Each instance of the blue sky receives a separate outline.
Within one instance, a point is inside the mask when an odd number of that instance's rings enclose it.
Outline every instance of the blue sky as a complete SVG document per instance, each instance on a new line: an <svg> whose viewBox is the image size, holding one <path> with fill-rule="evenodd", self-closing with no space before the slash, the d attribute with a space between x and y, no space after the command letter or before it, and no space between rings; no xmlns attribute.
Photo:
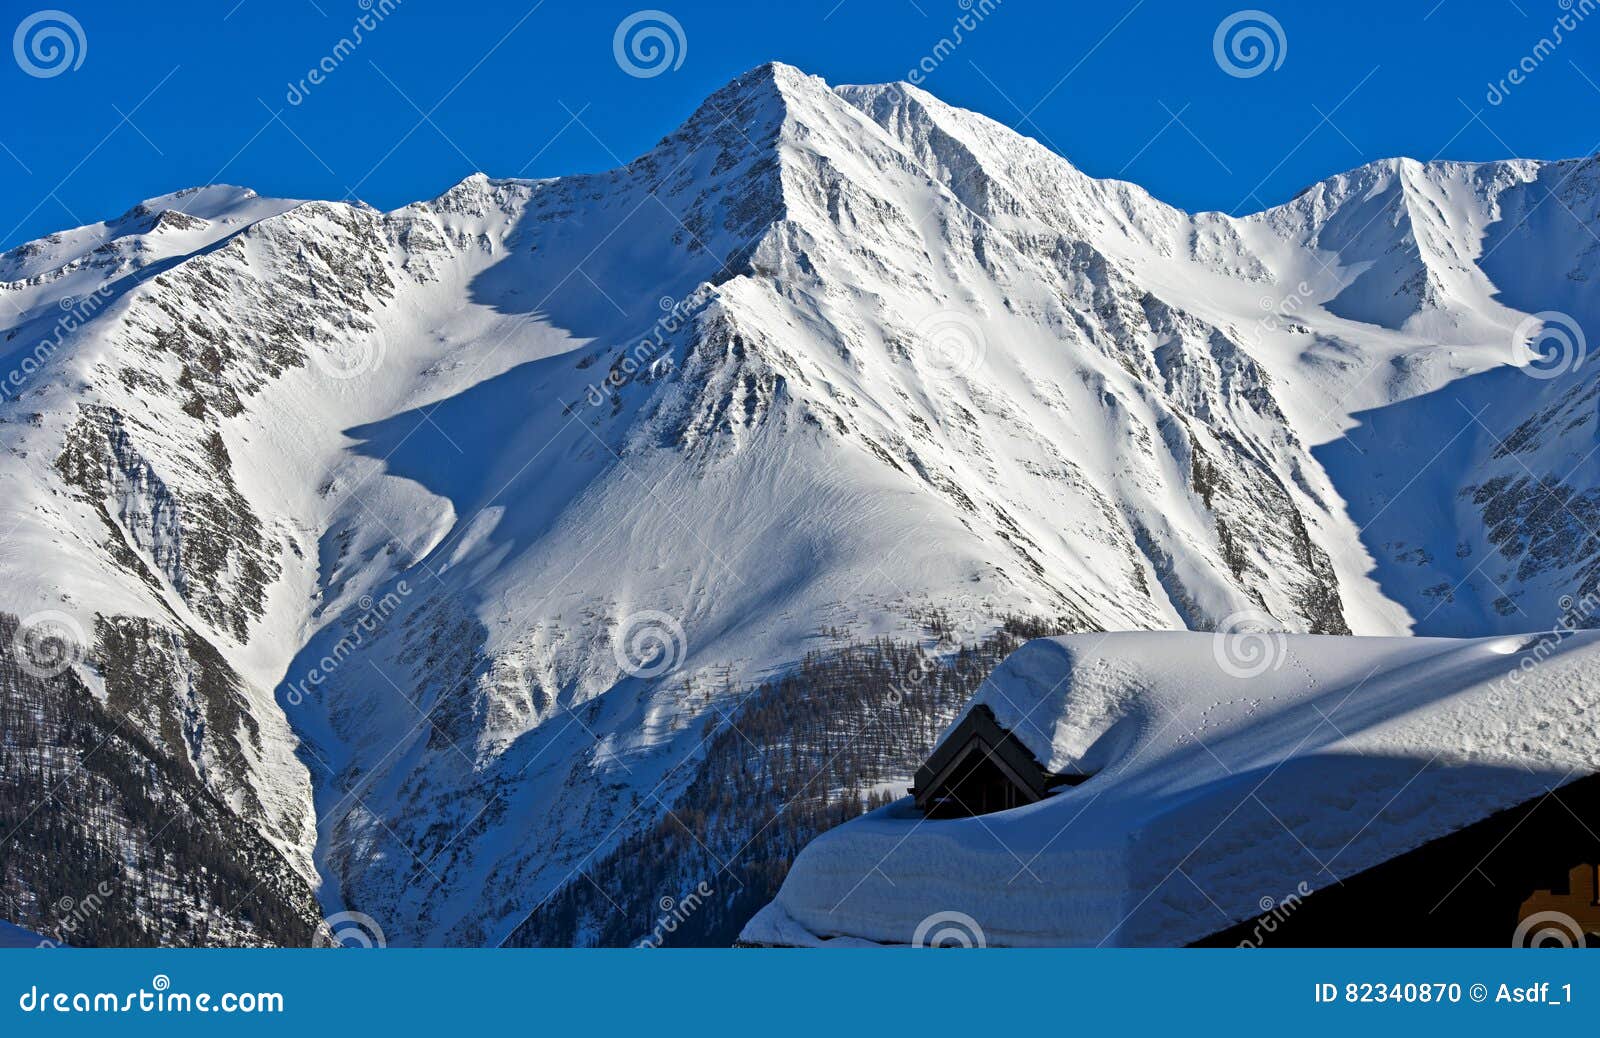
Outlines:
<svg viewBox="0 0 1600 1038"><path fill-rule="evenodd" d="M778 58L837 83L894 81L939 52L965 10L954 0L803 0L771 5L655 0L676 21L674 65L649 76L628 75L613 55L614 32L640 4L546 0L540 5L400 0L382 20L353 0L224 0L144 4L50 0L65 6L70 62L32 56L26 45L59 18L36 19L34 3L8 4L3 29L14 38L12 60L0 60L5 115L0 131L0 248L119 213L143 197L218 180L288 197L359 197L385 210L437 194L476 168L496 176L546 176L605 168L646 149L683 119L704 96L746 68ZM1191 209L1252 210L1287 199L1305 184L1372 159L1399 154L1422 158L1572 157L1600 148L1600 10L1581 18L1588 1L1468 0L1354 0L1315 4L1257 0L1276 25L1246 18L1237 28L1261 27L1275 55L1256 75L1229 74L1213 49L1218 27L1241 7L1237 1L1104 0L1096 3L976 0L993 8L926 72L923 86L950 102L984 112L1046 142L1090 174L1135 180L1169 202ZM363 13L375 26L293 104L290 89L333 53ZM1521 63L1532 68L1494 104L1489 89ZM1563 14L1574 27L1554 48L1539 48Z"/></svg>

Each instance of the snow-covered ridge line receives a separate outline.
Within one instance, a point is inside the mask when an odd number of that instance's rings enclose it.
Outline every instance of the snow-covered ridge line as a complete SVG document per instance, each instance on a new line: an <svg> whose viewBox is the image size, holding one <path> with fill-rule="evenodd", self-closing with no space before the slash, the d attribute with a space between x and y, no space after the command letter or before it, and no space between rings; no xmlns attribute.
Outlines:
<svg viewBox="0 0 1600 1038"><path fill-rule="evenodd" d="M1388 176L1419 175L1426 179L1435 173L1454 179L1504 169L1527 180L1530 172L1546 165L1567 171L1594 160L1594 156L1553 159L1514 158L1476 161L1439 159L1423 160L1401 155L1376 159L1304 186L1287 201L1252 212L1232 214L1216 210L1186 210L1158 200L1136 182L1114 177L1097 178L1078 171L1066 158L1035 139L986 116L953 108L918 86L903 81L879 84L843 84L828 88L821 79L781 62L768 62L736 78L696 113L726 114L724 109L712 107L717 96L733 94L758 80L770 80L782 91L796 89L806 84L819 84L862 108L885 98L908 99L981 125L986 137L1014 139L1035 157L1061 163L1077 177L1109 193L1132 193L1139 201L1194 218L1215 218L1232 221L1263 219L1291 207L1319 188L1350 182L1370 183ZM140 201L118 217L62 231L18 245L0 255L0 271L47 252L49 247L70 244L86 247L85 238L93 237L96 248L132 232L128 229L142 218L159 217L164 211L210 221L233 214L228 211L260 198L252 189L226 184L209 184L190 187ZM501 177L477 170L436 196L407 203L386 213L392 217L411 209L449 209L453 200L476 194L479 186L532 188L568 180L603 181L616 178L669 146L685 131L681 129L636 158L614 169L541 178ZM379 212L364 201L325 199L321 203ZM270 204L301 204L294 200L263 199Z"/></svg>

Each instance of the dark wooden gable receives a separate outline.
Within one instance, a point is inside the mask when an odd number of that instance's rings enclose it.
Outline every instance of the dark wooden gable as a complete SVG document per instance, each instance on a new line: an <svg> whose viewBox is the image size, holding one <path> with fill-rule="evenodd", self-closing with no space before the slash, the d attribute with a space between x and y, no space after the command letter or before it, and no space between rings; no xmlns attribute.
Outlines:
<svg viewBox="0 0 1600 1038"><path fill-rule="evenodd" d="M1080 782L1087 776L1051 774L1013 733L1001 726L988 706L980 704L971 709L950 735L940 743L918 771L911 792L918 808L931 817L961 817L990 813L1039 801L1055 786Z"/></svg>

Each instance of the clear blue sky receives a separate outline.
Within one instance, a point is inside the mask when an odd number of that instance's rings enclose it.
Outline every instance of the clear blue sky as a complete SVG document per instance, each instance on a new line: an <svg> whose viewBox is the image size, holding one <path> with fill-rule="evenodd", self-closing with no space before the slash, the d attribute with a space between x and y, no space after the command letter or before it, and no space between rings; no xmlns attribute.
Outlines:
<svg viewBox="0 0 1600 1038"><path fill-rule="evenodd" d="M296 105L285 100L290 88L335 49L365 10L354 0L241 0L147 3L57 0L81 26L81 63L48 77L29 75L16 58L16 30L37 8L29 1L6 4L4 31L14 39L11 61L1 56L0 249L65 227L113 216L144 197L218 180L288 197L359 197L384 210L437 194L475 168L497 176L545 176L605 168L648 149L719 85L765 60L784 60L836 83L896 81L937 48L963 12L956 0L801 0L772 4L655 0L682 28L681 64L650 77L630 76L613 60L613 31L641 4L563 0L481 3L403 0ZM1600 11L1579 19L1552 51L1532 54L1566 10L1553 0L1362 0L1322 3L1257 0L1281 25L1281 64L1248 78L1227 74L1214 56L1214 31L1240 4L1235 0L1104 0L1094 3L1003 0L929 73L923 85L952 103L982 111L1042 140L1093 175L1130 178L1184 208L1247 211L1284 200L1307 183L1375 158L1396 155L1473 159L1577 156L1600 148ZM1485 94L1526 57L1535 68L1496 105Z"/></svg>

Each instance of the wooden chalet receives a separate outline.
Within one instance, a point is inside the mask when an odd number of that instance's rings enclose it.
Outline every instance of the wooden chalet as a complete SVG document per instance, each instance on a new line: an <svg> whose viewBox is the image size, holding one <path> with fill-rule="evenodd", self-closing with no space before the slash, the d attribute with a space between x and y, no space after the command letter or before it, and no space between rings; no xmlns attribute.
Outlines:
<svg viewBox="0 0 1600 1038"><path fill-rule="evenodd" d="M917 771L911 792L917 808L931 818L967 817L1005 810L1040 801L1054 788L1083 782L1088 775L1051 773L1014 734L999 724L989 706L980 704L971 710Z"/></svg>

